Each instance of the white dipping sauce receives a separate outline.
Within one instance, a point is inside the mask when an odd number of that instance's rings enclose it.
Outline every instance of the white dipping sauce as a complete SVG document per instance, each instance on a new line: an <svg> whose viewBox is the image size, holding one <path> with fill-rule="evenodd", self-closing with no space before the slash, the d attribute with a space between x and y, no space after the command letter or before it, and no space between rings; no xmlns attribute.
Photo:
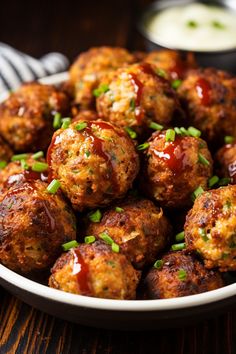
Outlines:
<svg viewBox="0 0 236 354"><path fill-rule="evenodd" d="M210 6L198 3L194 3L188 5L171 7L158 13L151 18L147 26L147 29L151 36L152 40L157 41L164 46L177 49L204 51L226 50L236 47L236 12L231 11L219 6Z"/></svg>

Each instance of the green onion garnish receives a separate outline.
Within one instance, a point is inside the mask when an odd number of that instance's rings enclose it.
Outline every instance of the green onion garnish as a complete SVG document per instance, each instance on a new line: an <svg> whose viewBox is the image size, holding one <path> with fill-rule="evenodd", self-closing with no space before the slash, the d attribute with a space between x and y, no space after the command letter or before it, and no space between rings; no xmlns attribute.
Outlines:
<svg viewBox="0 0 236 354"><path fill-rule="evenodd" d="M226 26L222 23L216 20L212 21L212 26L218 29L225 29Z"/></svg>
<svg viewBox="0 0 236 354"><path fill-rule="evenodd" d="M125 210L124 209L119 207L115 207L115 211L119 213L121 213Z"/></svg>
<svg viewBox="0 0 236 354"><path fill-rule="evenodd" d="M183 243L174 244L171 246L171 250L176 251L182 250L185 249L186 245L185 242Z"/></svg>
<svg viewBox="0 0 236 354"><path fill-rule="evenodd" d="M51 194L55 194L57 192L61 185L59 181L55 179L54 180L53 179L49 185L48 184L47 191Z"/></svg>
<svg viewBox="0 0 236 354"><path fill-rule="evenodd" d="M189 132L190 136L198 138L201 136L201 131L194 127L190 126L188 129L188 134Z"/></svg>
<svg viewBox="0 0 236 354"><path fill-rule="evenodd" d="M208 180L208 184L209 188L211 188L218 183L220 179L219 178L219 177L215 175L213 176Z"/></svg>
<svg viewBox="0 0 236 354"><path fill-rule="evenodd" d="M224 139L225 144L232 144L235 140L236 139L232 136L225 136Z"/></svg>
<svg viewBox="0 0 236 354"><path fill-rule="evenodd" d="M106 243L110 245L112 245L114 242L112 238L105 232L104 232L100 234L99 233L99 237Z"/></svg>
<svg viewBox="0 0 236 354"><path fill-rule="evenodd" d="M184 281L185 281L187 276L187 272L183 269L180 269L178 272L178 276L179 280Z"/></svg>
<svg viewBox="0 0 236 354"><path fill-rule="evenodd" d="M177 79L171 82L171 84L172 88L175 89L175 90L179 88L182 83L182 81L183 80Z"/></svg>
<svg viewBox="0 0 236 354"><path fill-rule="evenodd" d="M231 180L229 179L231 178L224 177L226 178L221 178L218 183L219 186L225 186L229 184Z"/></svg>
<svg viewBox="0 0 236 354"><path fill-rule="evenodd" d="M101 84L99 87L93 90L93 95L96 97L98 97L102 94L107 92L108 90L109 92L109 86L106 84Z"/></svg>
<svg viewBox="0 0 236 354"><path fill-rule="evenodd" d="M87 158L90 156L90 152L89 151L85 151L85 154Z"/></svg>
<svg viewBox="0 0 236 354"><path fill-rule="evenodd" d="M193 202L194 202L197 197L201 195L204 191L202 187L200 186L192 193L191 198Z"/></svg>
<svg viewBox="0 0 236 354"><path fill-rule="evenodd" d="M88 216L90 220L91 221L95 223L101 222L100 221L102 217L102 214L100 210L98 209L94 212L92 212L88 214Z"/></svg>
<svg viewBox="0 0 236 354"><path fill-rule="evenodd" d="M44 156L44 152L42 151L40 151L32 155L32 158L35 160L39 159L39 158Z"/></svg>
<svg viewBox="0 0 236 354"><path fill-rule="evenodd" d="M154 130L161 131L164 127L164 126L159 124L155 122L151 122L149 126L149 128L153 129Z"/></svg>
<svg viewBox="0 0 236 354"><path fill-rule="evenodd" d="M11 161L17 161L24 160L28 158L28 154L24 153L23 154L19 154L15 155L12 156Z"/></svg>
<svg viewBox="0 0 236 354"><path fill-rule="evenodd" d="M136 139L137 135L137 134L133 129L129 127L126 127L124 128L125 130L132 139Z"/></svg>
<svg viewBox="0 0 236 354"><path fill-rule="evenodd" d="M210 163L200 152L198 155L198 162L206 166L209 166L210 164Z"/></svg>
<svg viewBox="0 0 236 354"><path fill-rule="evenodd" d="M186 24L188 27L193 28L194 28L198 27L198 23L197 22L193 20L189 20Z"/></svg>
<svg viewBox="0 0 236 354"><path fill-rule="evenodd" d="M48 165L47 163L39 162L38 161L36 162L32 165L32 170L36 172L43 172L47 170L48 169Z"/></svg>
<svg viewBox="0 0 236 354"><path fill-rule="evenodd" d="M75 127L76 130L80 131L86 128L87 126L87 122L79 122Z"/></svg>
<svg viewBox="0 0 236 354"><path fill-rule="evenodd" d="M96 239L95 236L91 235L92 236L87 236L84 238L84 242L88 244L90 244L94 242L95 242Z"/></svg>
<svg viewBox="0 0 236 354"><path fill-rule="evenodd" d="M178 242L180 242L184 240L185 236L184 231L183 231L179 233L175 236L175 240Z"/></svg>
<svg viewBox="0 0 236 354"><path fill-rule="evenodd" d="M63 118L62 121L61 129L67 129L71 123L71 118L67 117L65 118Z"/></svg>
<svg viewBox="0 0 236 354"><path fill-rule="evenodd" d="M207 234L205 230L206 229L200 228L199 229L199 233L202 239L206 242L210 239L209 238L208 239Z"/></svg>
<svg viewBox="0 0 236 354"><path fill-rule="evenodd" d="M0 161L0 170L6 167L7 163L6 161Z"/></svg>
<svg viewBox="0 0 236 354"><path fill-rule="evenodd" d="M163 260L158 260L154 263L153 267L159 270L162 269L164 263Z"/></svg>
<svg viewBox="0 0 236 354"><path fill-rule="evenodd" d="M134 111L136 106L135 99L131 99L130 103L130 107L132 111Z"/></svg>
<svg viewBox="0 0 236 354"><path fill-rule="evenodd" d="M137 150L141 151L147 149L148 148L150 144L147 142L142 144L141 144L137 146Z"/></svg>
<svg viewBox="0 0 236 354"><path fill-rule="evenodd" d="M119 245L114 242L113 242L111 246L112 247L112 251L116 253L119 253L120 248Z"/></svg>
<svg viewBox="0 0 236 354"><path fill-rule="evenodd" d="M190 135L187 129L183 127L180 127L181 134L184 136L189 136Z"/></svg>
<svg viewBox="0 0 236 354"><path fill-rule="evenodd" d="M59 129L61 126L61 115L58 111L54 116L53 123L53 128L55 129Z"/></svg>
<svg viewBox="0 0 236 354"><path fill-rule="evenodd" d="M161 77L166 78L167 76L167 74L165 70L160 68L159 67L156 71L156 74Z"/></svg>
<svg viewBox="0 0 236 354"><path fill-rule="evenodd" d="M68 242L64 244L62 244L62 247L65 252L66 251L71 250L69 249L74 248L78 246L79 245L77 241L75 240L73 240Z"/></svg>
<svg viewBox="0 0 236 354"><path fill-rule="evenodd" d="M180 128L176 127L175 126L174 130L177 135L182 135Z"/></svg>
<svg viewBox="0 0 236 354"><path fill-rule="evenodd" d="M168 129L166 132L166 142L173 141L171 142L175 141L175 131L172 129Z"/></svg>
<svg viewBox="0 0 236 354"><path fill-rule="evenodd" d="M27 170L29 169L29 165L27 164L26 160L20 160L22 169Z"/></svg>

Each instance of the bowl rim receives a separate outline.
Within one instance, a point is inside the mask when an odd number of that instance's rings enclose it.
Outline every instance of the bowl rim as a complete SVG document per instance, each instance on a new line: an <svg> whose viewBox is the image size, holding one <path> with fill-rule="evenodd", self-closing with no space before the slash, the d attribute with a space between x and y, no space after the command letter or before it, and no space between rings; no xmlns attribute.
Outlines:
<svg viewBox="0 0 236 354"><path fill-rule="evenodd" d="M206 55L213 56L217 54L225 55L230 54L236 52L236 45L232 48L220 50L213 50L209 51L205 50L192 50L183 48L179 48L169 45L167 45L160 40L155 38L155 37L147 28L146 23L148 19L155 13L159 12L171 6L181 6L186 4L197 3L201 3L205 4L209 3L209 0L175 0L174 2L171 0L158 0L160 1L155 1L148 5L139 18L138 23L137 21L137 26L141 34L149 41L158 46L168 50L173 50L183 52L192 52L198 55ZM222 0L217 0L215 6L231 9L232 11L232 7L228 6L226 1ZM236 6L235 11L236 13Z"/></svg>

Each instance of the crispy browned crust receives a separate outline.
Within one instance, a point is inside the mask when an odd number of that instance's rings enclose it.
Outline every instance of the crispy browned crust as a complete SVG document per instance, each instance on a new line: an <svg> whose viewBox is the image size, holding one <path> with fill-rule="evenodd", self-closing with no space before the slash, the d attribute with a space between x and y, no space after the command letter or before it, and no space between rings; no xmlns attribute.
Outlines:
<svg viewBox="0 0 236 354"><path fill-rule="evenodd" d="M236 184L236 143L235 143L225 145L220 149L219 149L215 157L215 162L217 175L221 177L229 177L231 181L231 184Z"/></svg>

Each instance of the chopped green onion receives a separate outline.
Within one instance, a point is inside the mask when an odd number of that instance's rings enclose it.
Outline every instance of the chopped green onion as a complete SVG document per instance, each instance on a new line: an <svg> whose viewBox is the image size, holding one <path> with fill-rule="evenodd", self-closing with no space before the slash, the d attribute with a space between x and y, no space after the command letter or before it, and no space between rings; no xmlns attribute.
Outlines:
<svg viewBox="0 0 236 354"><path fill-rule="evenodd" d="M194 127L190 126L188 129L188 134L189 132L190 136L198 138L201 136L201 131Z"/></svg>
<svg viewBox="0 0 236 354"><path fill-rule="evenodd" d="M136 139L137 135L137 134L133 129L129 127L126 127L124 128L125 130L132 139Z"/></svg>
<svg viewBox="0 0 236 354"><path fill-rule="evenodd" d="M197 197L201 195L204 191L202 187L200 185L192 194L191 196L193 203Z"/></svg>
<svg viewBox="0 0 236 354"><path fill-rule="evenodd" d="M231 179L226 177L221 179L220 179L218 183L219 186L225 186L229 184L231 180L229 180Z"/></svg>
<svg viewBox="0 0 236 354"><path fill-rule="evenodd" d="M154 130L161 131L164 127L164 126L159 124L155 122L151 122L149 126L149 128L153 129Z"/></svg>
<svg viewBox="0 0 236 354"><path fill-rule="evenodd" d="M226 26L222 23L216 20L212 21L212 26L218 29L225 29Z"/></svg>
<svg viewBox="0 0 236 354"><path fill-rule="evenodd" d="M91 221L95 223L101 222L100 221L102 217L102 214L100 210L98 209L94 212L92 212L88 214L88 216L90 220Z"/></svg>
<svg viewBox="0 0 236 354"><path fill-rule="evenodd" d="M61 115L58 111L54 116L53 123L53 128L55 129L59 129L61 126Z"/></svg>
<svg viewBox="0 0 236 354"><path fill-rule="evenodd" d="M51 194L55 194L57 192L61 185L59 181L55 179L54 180L53 179L49 185L48 184L47 191Z"/></svg>
<svg viewBox="0 0 236 354"><path fill-rule="evenodd" d="M112 245L114 242L112 238L105 232L104 232L100 234L99 233L99 237L106 243L110 245Z"/></svg>
<svg viewBox="0 0 236 354"><path fill-rule="evenodd" d="M171 246L171 250L176 251L182 250L185 249L186 245L185 242L183 243L174 244Z"/></svg>
<svg viewBox="0 0 236 354"><path fill-rule="evenodd" d="M111 246L112 247L112 251L116 253L119 253L120 248L119 245L114 242L113 242Z"/></svg>
<svg viewBox="0 0 236 354"><path fill-rule="evenodd" d="M67 117L68 118L63 118L62 121L61 129L67 129L71 123L71 118Z"/></svg>
<svg viewBox="0 0 236 354"><path fill-rule="evenodd" d="M137 150L141 151L147 149L148 148L150 144L147 142L142 144L141 144L137 146Z"/></svg>
<svg viewBox="0 0 236 354"><path fill-rule="evenodd" d="M189 136L190 135L187 129L183 127L181 127L180 130L182 135L185 136Z"/></svg>
<svg viewBox="0 0 236 354"><path fill-rule="evenodd" d="M39 159L39 158L44 156L44 152L42 151L40 151L32 155L32 158L35 160Z"/></svg>
<svg viewBox="0 0 236 354"><path fill-rule="evenodd" d="M119 207L115 207L115 211L119 213L121 213L125 210L124 209Z"/></svg>
<svg viewBox="0 0 236 354"><path fill-rule="evenodd" d="M102 94L107 92L108 90L109 92L109 86L106 84L101 84L99 87L93 90L93 95L96 97L98 97Z"/></svg>
<svg viewBox="0 0 236 354"><path fill-rule="evenodd" d="M210 164L210 163L200 152L198 155L198 162L206 166L209 166Z"/></svg>
<svg viewBox="0 0 236 354"><path fill-rule="evenodd" d="M207 242L209 239L205 230L206 229L200 228L199 229L199 233L201 237L203 240L203 241Z"/></svg>
<svg viewBox="0 0 236 354"><path fill-rule="evenodd" d="M85 154L87 158L90 156L90 152L89 151L85 151Z"/></svg>
<svg viewBox="0 0 236 354"><path fill-rule="evenodd" d="M27 170L29 169L29 165L27 164L26 160L20 160L22 169Z"/></svg>
<svg viewBox="0 0 236 354"><path fill-rule="evenodd" d="M79 122L75 127L76 130L80 131L86 128L87 126L87 122Z"/></svg>
<svg viewBox="0 0 236 354"><path fill-rule="evenodd" d="M73 240L68 242L64 244L62 244L62 247L65 252L66 251L71 250L69 249L74 248L78 246L79 245L77 241L75 240Z"/></svg>
<svg viewBox="0 0 236 354"><path fill-rule="evenodd" d="M173 141L171 142L175 141L175 131L172 129L168 129L166 132L166 142Z"/></svg>
<svg viewBox="0 0 236 354"><path fill-rule="evenodd" d="M236 139L232 136L225 136L224 139L225 144L232 144L235 140Z"/></svg>
<svg viewBox="0 0 236 354"><path fill-rule="evenodd" d="M175 240L178 242L180 242L184 240L185 236L184 231L183 231L179 233L175 236Z"/></svg>
<svg viewBox="0 0 236 354"><path fill-rule="evenodd" d="M32 165L32 170L36 172L43 172L47 170L48 169L48 165L47 163L39 162L38 161L36 162Z"/></svg>
<svg viewBox="0 0 236 354"><path fill-rule="evenodd" d="M220 179L219 178L219 177L215 175L213 176L208 180L208 184L209 188L211 188L218 183Z"/></svg>
<svg viewBox="0 0 236 354"><path fill-rule="evenodd" d="M193 28L194 28L198 27L198 23L197 22L193 20L189 20L186 24L188 27Z"/></svg>
<svg viewBox="0 0 236 354"><path fill-rule="evenodd" d="M131 99L130 103L130 107L132 111L134 111L136 106L135 99Z"/></svg>
<svg viewBox="0 0 236 354"><path fill-rule="evenodd" d="M167 74L165 70L160 68L159 67L156 71L156 74L161 77L166 78L167 76Z"/></svg>
<svg viewBox="0 0 236 354"><path fill-rule="evenodd" d="M91 235L92 236L87 236L84 238L84 242L88 244L90 244L94 242L95 242L96 239L95 236Z"/></svg>
<svg viewBox="0 0 236 354"><path fill-rule="evenodd" d="M0 161L0 170L6 167L7 163L6 161Z"/></svg>
<svg viewBox="0 0 236 354"><path fill-rule="evenodd" d="M187 276L187 272L183 269L180 269L178 272L178 276L179 280L184 281L185 281Z"/></svg>
<svg viewBox="0 0 236 354"><path fill-rule="evenodd" d="M176 134L178 135L182 135L180 128L176 127L174 129Z"/></svg>
<svg viewBox="0 0 236 354"><path fill-rule="evenodd" d="M179 88L182 83L182 80L178 79L177 79L173 81L172 81L171 85L174 90L175 88L175 90Z"/></svg>
<svg viewBox="0 0 236 354"><path fill-rule="evenodd" d="M164 263L163 260L158 260L154 263L153 267L159 270L162 269Z"/></svg>
<svg viewBox="0 0 236 354"><path fill-rule="evenodd" d="M24 153L23 154L19 154L15 155L12 156L11 161L17 161L24 160L28 158L28 154Z"/></svg>

